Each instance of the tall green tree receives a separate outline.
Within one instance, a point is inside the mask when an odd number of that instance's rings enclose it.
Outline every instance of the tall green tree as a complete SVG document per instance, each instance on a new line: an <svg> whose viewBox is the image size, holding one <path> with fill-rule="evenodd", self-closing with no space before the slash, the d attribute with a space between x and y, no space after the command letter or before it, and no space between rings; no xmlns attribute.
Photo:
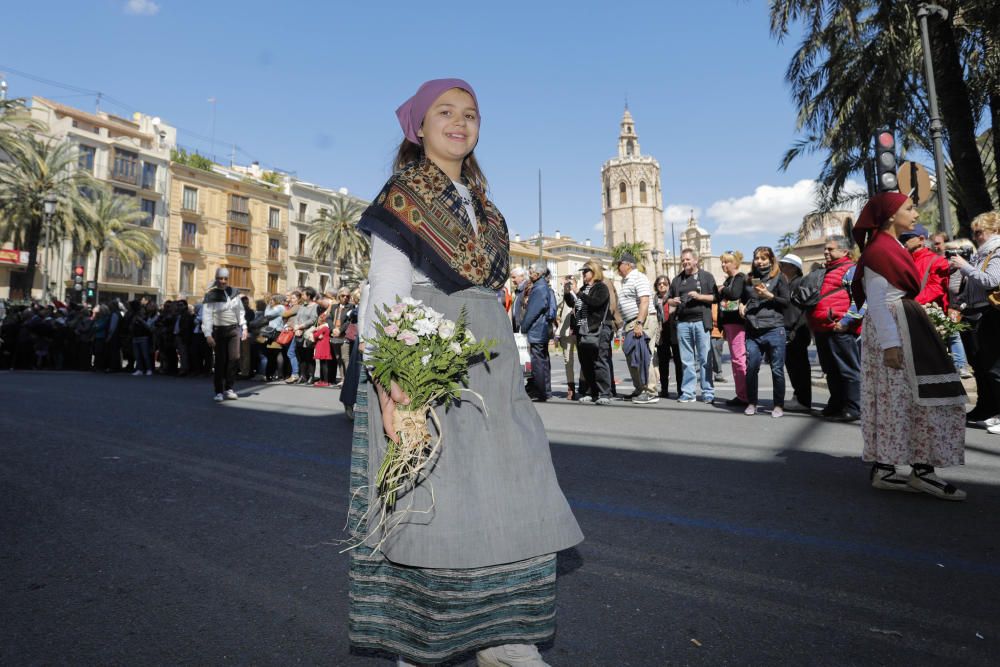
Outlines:
<svg viewBox="0 0 1000 667"><path fill-rule="evenodd" d="M95 252L93 280L99 282L101 259L105 252L109 252L126 262L137 263L158 253L160 249L148 231L138 225L147 215L139 206L134 197L115 195L109 186L100 185L88 189L89 196L79 201L76 210L77 223L73 230L74 243L86 253Z"/></svg>
<svg viewBox="0 0 1000 667"><path fill-rule="evenodd" d="M331 271L335 277L337 286L341 285L349 267L356 268L365 262L369 254L369 246L367 238L358 230L357 225L365 207L356 200L344 195L338 195L330 198L330 207L320 209L319 216L310 221L310 230L307 238L317 258L331 258Z"/></svg>
<svg viewBox="0 0 1000 667"><path fill-rule="evenodd" d="M800 233L793 231L783 234L778 238L775 250L779 257L784 255L791 251L792 248L797 241Z"/></svg>
<svg viewBox="0 0 1000 667"><path fill-rule="evenodd" d="M76 169L78 155L75 145L33 135L29 130L20 130L9 136L4 148L7 158L0 162L0 242L11 242L15 247L29 251L29 259L26 272L27 285L33 285L38 262L38 253L45 226L44 199L51 194L57 201L56 213L49 221L49 242L52 246L65 237L74 224L73 213L79 202L81 188L91 184L93 180L84 172Z"/></svg>
<svg viewBox="0 0 1000 667"><path fill-rule="evenodd" d="M928 153L932 152L916 0L770 0L771 34L779 40L789 37L793 25L801 24L803 37L785 73L799 111L796 128L805 135L787 151L781 163L784 169L800 155L819 152L825 155L819 178L824 208L831 209L842 202L846 180L870 167L874 131L886 125L895 133L904 150L916 147ZM965 2L941 1L951 12L948 20L930 19L933 58L942 117L947 130L949 158L962 189L955 189L960 222L965 229L973 216L992 207L983 168L976 145L975 128L984 103L965 83L964 73L977 36L963 28L962 13L971 5L987 6L994 0L969 0Z"/></svg>

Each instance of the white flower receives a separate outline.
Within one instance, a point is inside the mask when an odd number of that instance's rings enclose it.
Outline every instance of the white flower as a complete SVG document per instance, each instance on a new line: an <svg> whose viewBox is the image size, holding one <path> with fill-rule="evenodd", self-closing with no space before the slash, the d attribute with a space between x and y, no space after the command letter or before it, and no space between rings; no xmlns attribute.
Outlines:
<svg viewBox="0 0 1000 667"><path fill-rule="evenodd" d="M427 306L424 310L424 316L429 319L436 323L440 323L444 317L443 313L438 312L433 309Z"/></svg>
<svg viewBox="0 0 1000 667"><path fill-rule="evenodd" d="M411 311L404 313L404 319L408 321L412 322L417 319L418 316L416 312L412 311Z"/></svg>
<svg viewBox="0 0 1000 667"><path fill-rule="evenodd" d="M406 306L416 307L421 305L422 303L421 301L414 299L410 297L405 297L401 299L400 303Z"/></svg>
<svg viewBox="0 0 1000 667"><path fill-rule="evenodd" d="M414 322L413 329L419 336L428 337L436 334L438 328L432 320L428 319L419 319Z"/></svg>
<svg viewBox="0 0 1000 667"><path fill-rule="evenodd" d="M461 345L457 342L452 341L449 345L449 349L455 354L461 356L462 354L462 350Z"/></svg>
<svg viewBox="0 0 1000 667"><path fill-rule="evenodd" d="M421 362L423 365L427 365L431 359L431 355L427 354L421 357Z"/></svg>
<svg viewBox="0 0 1000 667"><path fill-rule="evenodd" d="M472 344L476 343L476 339L471 330L467 328L465 330L465 337L466 341Z"/></svg>
<svg viewBox="0 0 1000 667"><path fill-rule="evenodd" d="M448 320L442 320L438 326L438 334L442 339L447 340L454 336L456 327L455 322Z"/></svg>
<svg viewBox="0 0 1000 667"><path fill-rule="evenodd" d="M402 317L405 307L403 304L397 303L391 307L388 312L387 316L389 320L398 321Z"/></svg>

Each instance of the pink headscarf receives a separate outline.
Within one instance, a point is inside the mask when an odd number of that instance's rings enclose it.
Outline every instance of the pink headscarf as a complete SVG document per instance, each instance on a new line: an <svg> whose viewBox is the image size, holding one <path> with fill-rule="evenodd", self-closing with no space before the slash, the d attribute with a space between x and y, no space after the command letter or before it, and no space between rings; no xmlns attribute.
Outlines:
<svg viewBox="0 0 1000 667"><path fill-rule="evenodd" d="M414 144L421 145L422 141L417 133L429 108L440 95L453 88L458 88L469 93L472 97L478 114L479 110L477 97L471 85L461 79L453 78L429 80L421 85L417 92L396 110L396 114L405 137Z"/></svg>

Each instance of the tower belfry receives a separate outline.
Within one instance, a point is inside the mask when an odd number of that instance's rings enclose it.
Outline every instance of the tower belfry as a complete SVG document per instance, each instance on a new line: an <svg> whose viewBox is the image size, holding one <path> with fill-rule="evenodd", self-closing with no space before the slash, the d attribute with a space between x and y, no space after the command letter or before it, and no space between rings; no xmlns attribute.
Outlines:
<svg viewBox="0 0 1000 667"><path fill-rule="evenodd" d="M605 244L611 248L623 242L646 242L648 251L656 250L658 258L664 258L663 208L659 162L654 158L641 153L638 135L632 115L626 104L620 124L618 144L618 155L604 163L601 173L603 190L602 207L605 231ZM648 272L655 274L652 264L652 252L643 259Z"/></svg>

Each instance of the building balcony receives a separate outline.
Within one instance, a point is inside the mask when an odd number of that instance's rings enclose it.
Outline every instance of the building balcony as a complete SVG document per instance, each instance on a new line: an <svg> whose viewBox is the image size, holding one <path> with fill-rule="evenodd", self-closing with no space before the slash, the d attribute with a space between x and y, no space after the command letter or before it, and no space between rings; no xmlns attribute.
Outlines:
<svg viewBox="0 0 1000 667"><path fill-rule="evenodd" d="M267 262L272 263L284 263L285 259L285 254L279 250L277 251L269 251L267 258Z"/></svg>
<svg viewBox="0 0 1000 667"><path fill-rule="evenodd" d="M114 166L108 169L108 179L116 182L135 186L139 186L139 178L138 169L130 170L116 169Z"/></svg>
<svg viewBox="0 0 1000 667"><path fill-rule="evenodd" d="M235 256L246 257L250 257L250 246L228 243L226 245L226 254Z"/></svg>
<svg viewBox="0 0 1000 667"><path fill-rule="evenodd" d="M280 225L273 226L269 224L266 229L267 232L271 234L283 234L285 230L284 230L283 226L279 224Z"/></svg>
<svg viewBox="0 0 1000 667"><path fill-rule="evenodd" d="M180 208L180 213L182 217L190 219L202 219L205 215L205 206L202 204L196 204L192 206L188 206L182 204Z"/></svg>
<svg viewBox="0 0 1000 667"><path fill-rule="evenodd" d="M227 222L250 226L250 214L246 212L231 210L227 210Z"/></svg>

